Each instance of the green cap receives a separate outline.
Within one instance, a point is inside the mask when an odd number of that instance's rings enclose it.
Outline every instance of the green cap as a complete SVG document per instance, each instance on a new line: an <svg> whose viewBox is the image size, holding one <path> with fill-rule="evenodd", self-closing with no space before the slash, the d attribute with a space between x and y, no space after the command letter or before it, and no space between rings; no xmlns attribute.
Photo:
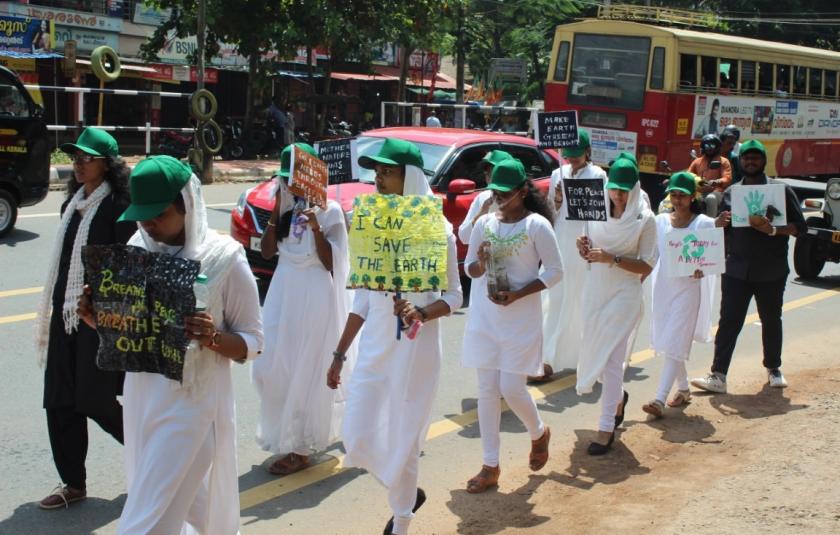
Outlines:
<svg viewBox="0 0 840 535"><path fill-rule="evenodd" d="M78 150L94 156L105 157L117 157L119 153L119 148L116 140L108 133L102 129L94 128L86 128L80 135L75 143L65 143L60 146L60 150L66 153L72 153Z"/></svg>
<svg viewBox="0 0 840 535"><path fill-rule="evenodd" d="M617 189L630 192L639 180L639 173L637 168L629 159L620 158L615 161L609 170L608 176L607 189Z"/></svg>
<svg viewBox="0 0 840 535"><path fill-rule="evenodd" d="M192 171L189 166L170 156L160 155L147 158L139 162L132 171L129 182L131 203L117 221L145 221L156 217L174 201L191 177Z"/></svg>
<svg viewBox="0 0 840 535"><path fill-rule="evenodd" d="M525 170L523 165L518 159L512 158L500 162L494 168L491 177L491 182L488 186L489 189L501 192L509 192L522 186L526 180Z"/></svg>
<svg viewBox="0 0 840 535"><path fill-rule="evenodd" d="M739 155L742 155L750 151L757 151L761 153L766 159L767 155L766 149L763 144L759 140L751 139L741 144L739 152Z"/></svg>
<svg viewBox="0 0 840 535"><path fill-rule="evenodd" d="M562 148L562 157L579 157L585 154L586 149L591 148L589 135L586 131L582 129L578 131L578 141L577 145L570 147Z"/></svg>
<svg viewBox="0 0 840 535"><path fill-rule="evenodd" d="M678 191L688 195L694 195L695 193L697 184L695 175L686 171L682 171L673 174L670 178L665 191L668 193L672 191Z"/></svg>
<svg viewBox="0 0 840 535"><path fill-rule="evenodd" d="M281 153L280 158L281 168L275 173L282 178L289 178L291 170L291 163L292 145L287 145ZM319 157L313 146L306 143L298 142L293 145L316 157Z"/></svg>
<svg viewBox="0 0 840 535"><path fill-rule="evenodd" d="M508 160L513 158L511 154L505 151L499 150L494 150L490 151L483 157L481 161L494 167L503 161Z"/></svg>
<svg viewBox="0 0 840 535"><path fill-rule="evenodd" d="M629 152L625 151L622 151L616 158L616 160L621 159L625 159L631 161L634 165L638 167L637 159L636 159L635 155Z"/></svg>
<svg viewBox="0 0 840 535"><path fill-rule="evenodd" d="M359 165L364 168L373 169L376 164L395 165L411 165L423 169L423 157L418 147L413 143L401 139L391 138L386 138L385 141L376 156L361 156L358 160Z"/></svg>

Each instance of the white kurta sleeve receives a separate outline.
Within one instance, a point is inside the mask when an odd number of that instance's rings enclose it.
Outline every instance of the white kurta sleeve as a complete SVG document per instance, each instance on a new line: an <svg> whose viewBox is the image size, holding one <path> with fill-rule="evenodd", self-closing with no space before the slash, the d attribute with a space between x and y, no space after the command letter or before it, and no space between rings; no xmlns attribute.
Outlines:
<svg viewBox="0 0 840 535"><path fill-rule="evenodd" d="M645 219L639 238L639 245L638 258L652 267L656 265L658 258L657 227L655 217L656 216L650 215L643 215Z"/></svg>
<svg viewBox="0 0 840 535"><path fill-rule="evenodd" d="M247 347L247 359L255 359L263 351L263 331L258 290L244 254L237 257L235 264L231 267L222 289L222 296L224 311L224 324L228 332L239 335L244 341Z"/></svg>
<svg viewBox="0 0 840 535"><path fill-rule="evenodd" d="M451 312L457 311L461 306L463 302L463 297L458 266L456 241L454 234L449 234L448 238L447 257L447 289L441 295L440 299L446 302L449 306Z"/></svg>
<svg viewBox="0 0 840 535"><path fill-rule="evenodd" d="M354 293L354 299L350 311L351 313L361 317L362 319L366 319L369 312L370 302L370 290L364 289L357 289Z"/></svg>
<svg viewBox="0 0 840 535"><path fill-rule="evenodd" d="M557 188L562 186L560 184L562 173L562 165L553 171L550 177L549 187L547 195L547 202L556 218L560 212L555 207L554 201Z"/></svg>
<svg viewBox="0 0 840 535"><path fill-rule="evenodd" d="M464 264L464 271L470 278L474 278L469 272L467 268L471 263L478 261L478 251L481 245L485 241L484 226L483 221L486 216L482 216L476 223L471 235L467 253Z"/></svg>
<svg viewBox="0 0 840 535"><path fill-rule="evenodd" d="M484 201L483 196L481 195L477 195L470 206L466 216L464 220L458 229L458 236L462 243L469 244L473 228L472 221L479 212Z"/></svg>
<svg viewBox="0 0 840 535"><path fill-rule="evenodd" d="M533 241L542 265L543 269L538 278L549 288L561 281L563 276L563 268L562 259L558 244L552 227L549 222L539 215L534 220L530 226L530 234Z"/></svg>

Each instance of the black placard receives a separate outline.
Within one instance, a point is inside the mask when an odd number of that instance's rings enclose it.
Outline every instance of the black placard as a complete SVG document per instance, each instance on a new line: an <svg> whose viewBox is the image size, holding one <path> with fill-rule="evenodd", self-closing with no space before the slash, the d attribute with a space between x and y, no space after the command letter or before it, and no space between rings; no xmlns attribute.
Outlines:
<svg viewBox="0 0 840 535"><path fill-rule="evenodd" d="M563 181L563 186L568 215L566 220L587 221L606 221L607 217L606 208L605 185L602 179L572 179Z"/></svg>
<svg viewBox="0 0 840 535"><path fill-rule="evenodd" d="M177 381L182 381L184 358L189 342L184 332L184 316L194 314L195 298L192 287L201 267L199 262L159 253L152 253L137 247L121 245L84 246L83 253L87 284L91 287L100 342L96 363L102 370L158 373Z"/></svg>
<svg viewBox="0 0 840 535"><path fill-rule="evenodd" d="M571 109L570 111L548 112L537 113L537 124L535 130L535 136L540 148L544 149L559 148L564 148L577 145L578 141L578 128L577 111Z"/></svg>
<svg viewBox="0 0 840 535"><path fill-rule="evenodd" d="M318 157L327 164L329 173L329 184L332 185L349 182L353 181L352 172L352 165L351 142L350 138L322 141L318 142Z"/></svg>

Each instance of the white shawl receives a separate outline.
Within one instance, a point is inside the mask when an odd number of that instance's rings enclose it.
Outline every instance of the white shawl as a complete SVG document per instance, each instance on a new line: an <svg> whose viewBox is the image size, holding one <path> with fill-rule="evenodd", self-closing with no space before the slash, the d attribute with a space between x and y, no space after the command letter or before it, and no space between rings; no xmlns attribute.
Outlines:
<svg viewBox="0 0 840 535"><path fill-rule="evenodd" d="M645 223L646 216L655 217L644 199L640 185L638 181L629 194L625 210L620 218L614 218L611 213L609 197L607 207L607 222L592 222L588 224L589 233L593 246L612 253L623 251L630 245L634 245Z"/></svg>

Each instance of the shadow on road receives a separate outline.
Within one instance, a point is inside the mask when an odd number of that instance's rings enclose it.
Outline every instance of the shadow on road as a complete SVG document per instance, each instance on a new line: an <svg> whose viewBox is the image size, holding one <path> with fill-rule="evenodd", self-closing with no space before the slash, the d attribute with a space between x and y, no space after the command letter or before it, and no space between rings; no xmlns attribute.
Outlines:
<svg viewBox="0 0 840 535"><path fill-rule="evenodd" d="M89 497L85 500L74 504L66 509L59 509L46 511L39 509L37 503L31 502L19 505L10 517L0 521L0 533L7 534L77 533L91 533L113 522L119 518L126 496L124 494L111 500L94 497Z"/></svg>
<svg viewBox="0 0 840 535"><path fill-rule="evenodd" d="M708 440L716 431L715 425L701 415L687 415L683 413L686 406L675 408L666 407L665 417L657 420L651 419L644 421L630 421L624 422L627 427L639 424L646 424L662 433L661 439L670 443L681 444L691 443L718 444L722 440Z"/></svg>
<svg viewBox="0 0 840 535"><path fill-rule="evenodd" d="M828 290L836 290L840 285L840 276L825 276L814 279L805 279L798 277L790 281L790 283L799 286Z"/></svg>
<svg viewBox="0 0 840 535"><path fill-rule="evenodd" d="M40 237L40 234L25 230L15 228L5 237L0 240L0 245L7 245L14 248L17 244L34 240Z"/></svg>
<svg viewBox="0 0 840 535"><path fill-rule="evenodd" d="M739 416L745 419L763 418L786 414L791 411L804 409L809 406L805 404L791 404L790 398L785 397L782 389L770 387L766 382L757 394L738 394L712 395L709 401L711 406L723 415L732 416Z"/></svg>
<svg viewBox="0 0 840 535"><path fill-rule="evenodd" d="M550 517L537 515L532 511L536 504L528 502L538 487L551 476L530 475L528 483L509 493L503 493L492 489L481 495L468 494L465 490L450 490L451 498L447 505L451 512L459 518L457 534L491 534L501 532L510 528L521 529L538 526L548 521Z"/></svg>
<svg viewBox="0 0 840 535"><path fill-rule="evenodd" d="M597 432L593 430L575 430L576 441L569 457L569 465L564 473L553 473L549 475L550 479L566 485L584 490L589 490L597 484L611 485L623 482L631 477L648 474L650 469L641 465L633 453L621 441L621 435L623 431L619 429L610 452L603 456L592 456L587 453L588 446L597 437Z"/></svg>

